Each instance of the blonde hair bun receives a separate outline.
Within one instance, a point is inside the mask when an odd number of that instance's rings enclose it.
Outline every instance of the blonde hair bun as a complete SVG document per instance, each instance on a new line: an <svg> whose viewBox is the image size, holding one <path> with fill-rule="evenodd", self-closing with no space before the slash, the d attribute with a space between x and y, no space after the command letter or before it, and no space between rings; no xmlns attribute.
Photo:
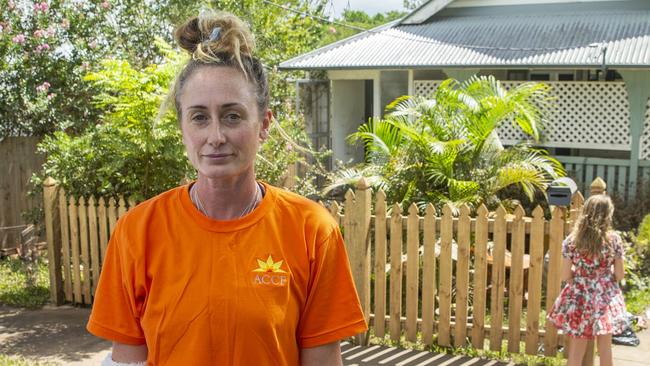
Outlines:
<svg viewBox="0 0 650 366"><path fill-rule="evenodd" d="M243 70L242 57L252 57L255 46L254 38L247 25L237 17L227 12L206 12L189 19L175 30L175 37L180 47L190 53L194 60L205 63L219 63L234 58Z"/></svg>

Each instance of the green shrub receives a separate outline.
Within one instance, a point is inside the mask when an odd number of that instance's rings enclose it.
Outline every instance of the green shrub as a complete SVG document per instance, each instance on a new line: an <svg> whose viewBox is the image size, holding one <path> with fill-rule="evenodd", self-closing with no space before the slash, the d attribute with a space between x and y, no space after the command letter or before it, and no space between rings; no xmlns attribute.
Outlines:
<svg viewBox="0 0 650 366"><path fill-rule="evenodd" d="M500 204L513 207L524 197L533 202L537 193L544 192L551 181L565 174L561 164L543 150L532 148L531 143L539 141L547 114L545 107L549 102L549 87L542 84L526 83L507 91L494 77L473 77L462 83L452 79L444 81L430 98L404 96L397 99L387 107L388 115L383 119L372 119L348 137L350 143L364 143L366 163L335 173L328 191L351 187L363 176L376 189L384 189L389 202L401 203L405 210L413 202L421 208L430 202L440 210L445 203L457 208L464 203L475 209L483 203L492 210ZM497 128L505 123L511 123L526 136L526 142L505 148L497 133Z"/></svg>
<svg viewBox="0 0 650 366"><path fill-rule="evenodd" d="M67 192L74 195L131 196L137 199L145 199L177 185L186 176L191 174L190 166L186 158L174 114L170 111L158 118L159 107L166 97L168 89L183 58L160 40L159 46L166 57L160 64L153 64L142 70L135 69L127 61L104 60L100 71L88 74L84 79L101 91L93 99L94 104L103 111L101 121L91 125L81 135L73 136L61 131L45 138L38 148L48 156L41 177L50 176L56 179Z"/></svg>
<svg viewBox="0 0 650 366"><path fill-rule="evenodd" d="M616 208L614 213L613 222L614 226L617 230L628 231L639 229L641 223L647 214L650 214L650 179L645 178L639 180L635 186L634 191L634 196L628 199L625 195L625 192L616 192L612 193L612 199Z"/></svg>
<svg viewBox="0 0 650 366"><path fill-rule="evenodd" d="M159 46L165 58L161 63L151 65L142 70L136 69L126 61L114 60L104 60L100 71L88 74L85 79L100 91L94 98L94 102L103 112L101 121L88 127L83 133L74 136L61 131L45 138L39 146L40 151L48 156L43 171L32 180L35 185L40 186L44 177L51 176L69 193L76 196L128 196L138 200L146 199L179 185L185 178L193 178L197 175L187 158L176 116L172 108L162 112L160 107L166 100L170 86L186 58L159 40ZM272 123L269 140L262 146L257 164L258 178L275 185L281 184L288 165L306 161L305 154L314 156L317 163L325 153L311 154L303 122L287 105L280 114L280 120ZM323 172L321 164L311 164L295 188L299 193L308 194L317 192L312 182L315 177Z"/></svg>
<svg viewBox="0 0 650 366"><path fill-rule="evenodd" d="M646 309L650 306L650 288L646 288L644 289L636 289L625 293L625 300L627 311L631 313L636 315L643 314Z"/></svg>
<svg viewBox="0 0 650 366"><path fill-rule="evenodd" d="M641 223L638 228L638 232L636 238L636 242L638 246L643 248L648 252L650 249L650 215L646 215L643 219Z"/></svg>

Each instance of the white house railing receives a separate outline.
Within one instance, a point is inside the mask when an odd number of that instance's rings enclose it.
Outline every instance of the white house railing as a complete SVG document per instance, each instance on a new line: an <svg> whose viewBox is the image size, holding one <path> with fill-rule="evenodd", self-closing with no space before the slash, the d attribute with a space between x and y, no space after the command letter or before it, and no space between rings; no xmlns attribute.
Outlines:
<svg viewBox="0 0 650 366"><path fill-rule="evenodd" d="M547 147L619 150L630 151L630 139L629 104L624 82L587 82L583 81L561 82L554 82L550 81L545 83L551 86L551 95L555 100L555 106L550 110L549 122L544 131L542 145ZM513 144L524 139L522 133L509 124L505 124L499 129L499 134L505 144ZM414 80L414 90L416 95L427 96L432 94L441 82L440 80ZM641 148L641 158L648 158L650 154L650 128L647 128L647 148ZM501 81L502 85L508 89L523 83L518 81ZM650 116L646 117L646 126L650 127Z"/></svg>
<svg viewBox="0 0 650 366"><path fill-rule="evenodd" d="M553 81L545 81L551 88L551 97L555 99L554 106L549 113L548 122L544 129L542 142L537 144L545 147L631 151L630 120L628 93L624 82ZM568 175L578 181L580 191L588 191L587 182L592 182L594 178L599 176L606 180L609 192L629 198L634 196L640 184L647 185L650 180L650 99L647 100L643 131L640 140L638 165L631 159L615 159L575 156L555 156L564 166ZM512 145L523 140L525 136L511 124L505 124L499 128L499 134L504 144ZM414 80L414 94L420 96L429 96L433 94L442 81L438 80ZM501 81L502 85L508 90L524 81Z"/></svg>
<svg viewBox="0 0 650 366"><path fill-rule="evenodd" d="M650 182L650 160L639 160L638 175L634 180L631 176L630 161L625 159L617 159L565 156L555 156L563 165L568 176L574 179L578 184L578 189L585 192L589 192L589 184L597 177L601 177L607 184L607 189L610 194L619 196L623 198L631 198L637 193L635 189L648 189L648 182ZM639 186L630 185L629 182L637 182Z"/></svg>

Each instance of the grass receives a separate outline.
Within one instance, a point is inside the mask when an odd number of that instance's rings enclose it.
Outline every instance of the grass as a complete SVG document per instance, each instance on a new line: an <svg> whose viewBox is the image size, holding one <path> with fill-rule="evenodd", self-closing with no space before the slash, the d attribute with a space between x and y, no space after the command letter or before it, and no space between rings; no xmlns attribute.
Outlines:
<svg viewBox="0 0 650 366"><path fill-rule="evenodd" d="M32 360L28 359L18 356L11 356L3 354L0 354L0 366L43 366L56 365L52 363L46 363Z"/></svg>
<svg viewBox="0 0 650 366"><path fill-rule="evenodd" d="M27 263L16 257L7 257L0 260L0 304L33 309L39 308L46 304L49 300L49 276L47 264L44 260L38 259L33 267L33 281L28 281L29 277L29 267ZM0 363L0 366L5 364Z"/></svg>
<svg viewBox="0 0 650 366"><path fill-rule="evenodd" d="M37 260L33 267L33 272L32 281L29 281L29 264L16 257L8 257L0 259L0 304L33 309L40 308L49 301L49 276L47 264L44 260ZM45 366L56 365L52 363L36 361L26 358L12 355L0 354L0 366Z"/></svg>

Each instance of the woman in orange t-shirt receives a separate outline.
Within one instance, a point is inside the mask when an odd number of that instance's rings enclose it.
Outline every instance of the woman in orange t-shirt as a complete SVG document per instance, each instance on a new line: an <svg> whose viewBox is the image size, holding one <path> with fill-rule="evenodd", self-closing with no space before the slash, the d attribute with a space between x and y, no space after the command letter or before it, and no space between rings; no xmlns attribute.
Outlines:
<svg viewBox="0 0 650 366"><path fill-rule="evenodd" d="M137 206L120 219L111 237L87 328L93 334L113 341L113 348L103 365L145 364L157 365L341 365L339 340L366 330L367 326L359 305L341 235L336 223L322 207L306 199L256 180L254 163L259 146L267 138L272 112L268 109L269 89L263 65L253 54L254 41L249 31L240 19L228 13L208 13L190 19L176 30L177 41L192 57L178 75L172 94L188 158L198 172L197 181L161 194Z"/></svg>

